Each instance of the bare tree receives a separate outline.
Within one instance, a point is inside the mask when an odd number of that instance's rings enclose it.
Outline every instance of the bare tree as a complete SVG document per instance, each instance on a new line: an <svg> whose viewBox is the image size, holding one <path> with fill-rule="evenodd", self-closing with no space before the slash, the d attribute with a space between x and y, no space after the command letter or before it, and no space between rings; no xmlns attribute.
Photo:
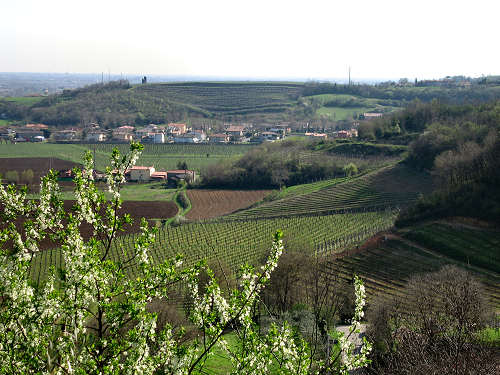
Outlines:
<svg viewBox="0 0 500 375"><path fill-rule="evenodd" d="M414 374L418 375L447 374L467 375L478 374L496 374L494 353L491 349L478 341L477 334L486 324L488 313L488 306L480 283L464 270L453 266L446 266L438 272L413 277L407 285L403 299L395 298L389 301L379 301L374 303L368 315L370 325L368 336L375 341L375 357L371 372L387 374Z"/></svg>

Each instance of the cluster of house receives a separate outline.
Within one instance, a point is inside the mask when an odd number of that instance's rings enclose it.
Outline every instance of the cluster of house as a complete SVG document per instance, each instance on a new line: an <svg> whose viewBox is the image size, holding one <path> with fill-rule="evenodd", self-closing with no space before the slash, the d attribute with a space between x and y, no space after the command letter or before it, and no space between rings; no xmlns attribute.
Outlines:
<svg viewBox="0 0 500 375"><path fill-rule="evenodd" d="M252 124L241 125L225 124L224 130L209 135L202 129L189 128L186 123L171 123L165 126L161 126L153 124L140 128L128 125L109 130L102 129L96 124L91 124L84 128L76 128L60 130L49 130L49 126L42 124L29 124L23 127L16 128L0 129L0 137L17 142L41 142L49 138L55 141L66 141L98 143L102 142L119 143L127 143L134 140L144 143L200 143L259 142L282 140L292 129L287 125L271 125L261 127L258 132L254 129Z"/></svg>
<svg viewBox="0 0 500 375"><path fill-rule="evenodd" d="M48 130L48 126L44 124L26 124L25 126L13 128L0 128L0 140L15 140L18 142L43 142L47 138L50 133Z"/></svg>

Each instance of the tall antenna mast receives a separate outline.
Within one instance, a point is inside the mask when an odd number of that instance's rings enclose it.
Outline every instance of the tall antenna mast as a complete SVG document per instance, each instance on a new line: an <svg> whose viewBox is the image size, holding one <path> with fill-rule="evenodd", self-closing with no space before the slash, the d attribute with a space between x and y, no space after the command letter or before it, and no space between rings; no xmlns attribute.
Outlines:
<svg viewBox="0 0 500 375"><path fill-rule="evenodd" d="M348 69L349 75L348 81L350 87L351 84L351 69L350 65Z"/></svg>

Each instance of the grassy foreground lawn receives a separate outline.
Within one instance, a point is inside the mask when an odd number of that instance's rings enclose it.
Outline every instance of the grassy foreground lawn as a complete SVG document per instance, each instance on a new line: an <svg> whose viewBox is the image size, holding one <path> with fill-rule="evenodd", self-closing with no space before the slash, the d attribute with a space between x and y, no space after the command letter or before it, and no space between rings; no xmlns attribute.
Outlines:
<svg viewBox="0 0 500 375"><path fill-rule="evenodd" d="M349 108L337 107L320 107L317 111L317 115L324 115L328 117L333 120L339 120L337 121L343 120L352 119L355 112L358 115L371 110L374 108L360 107L353 107Z"/></svg>
<svg viewBox="0 0 500 375"><path fill-rule="evenodd" d="M215 346L214 353L206 362L202 372L198 372L198 374L226 374L230 373L233 368L231 361L229 357L228 353L218 346ZM229 348L234 347L237 343L238 339L236 333L229 333L223 336L227 343Z"/></svg>
<svg viewBox="0 0 500 375"><path fill-rule="evenodd" d="M208 166L230 160L243 154L254 146L216 145L205 144L201 145L168 144L156 145L147 144L139 160L137 165L152 165L158 170L177 169L177 163L185 161L189 168L199 172ZM96 169L104 171L105 167L110 165L110 153L115 146L123 153L127 152L129 146L125 144L114 145L110 144L89 145L85 144L63 144L41 143L21 143L17 144L0 144L0 158L53 157L81 164L83 155L87 151L95 152Z"/></svg>
<svg viewBox="0 0 500 375"><path fill-rule="evenodd" d="M163 183L155 182L156 183L143 184L131 183L123 185L121 192L121 198L125 201L170 201L173 199L174 195L177 190L174 188L164 188ZM74 200L75 198L73 191L70 189L62 192L62 200ZM31 194L31 198L38 198L38 194ZM100 188L105 189L105 185L101 185Z"/></svg>
<svg viewBox="0 0 500 375"><path fill-rule="evenodd" d="M0 119L0 126L7 126L12 123L12 121L3 119Z"/></svg>
<svg viewBox="0 0 500 375"><path fill-rule="evenodd" d="M45 98L46 97L40 96L35 96L31 97L8 97L4 99L11 102L14 102L25 105L32 105L39 102Z"/></svg>

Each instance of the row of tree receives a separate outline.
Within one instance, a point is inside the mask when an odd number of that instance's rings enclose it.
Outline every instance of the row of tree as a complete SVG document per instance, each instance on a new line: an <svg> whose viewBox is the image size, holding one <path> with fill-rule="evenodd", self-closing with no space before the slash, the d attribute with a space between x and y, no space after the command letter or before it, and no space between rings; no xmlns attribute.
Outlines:
<svg viewBox="0 0 500 375"><path fill-rule="evenodd" d="M33 170L29 169L23 171L19 174L20 173L16 170L10 171L6 171L4 176L0 175L0 180L3 180L8 183L23 184L31 185L34 181L34 174Z"/></svg>
<svg viewBox="0 0 500 375"><path fill-rule="evenodd" d="M364 169L369 164L369 160L363 165L357 165L352 162L345 163L342 158L336 159L335 154L329 154L322 151L312 151L310 143L299 140L288 140L281 142L261 145L249 151L236 161L223 164L212 165L206 168L203 174L203 180L200 184L204 187L233 188L280 188L284 186L290 186L319 180L353 175ZM300 156L308 153L311 156Z"/></svg>

